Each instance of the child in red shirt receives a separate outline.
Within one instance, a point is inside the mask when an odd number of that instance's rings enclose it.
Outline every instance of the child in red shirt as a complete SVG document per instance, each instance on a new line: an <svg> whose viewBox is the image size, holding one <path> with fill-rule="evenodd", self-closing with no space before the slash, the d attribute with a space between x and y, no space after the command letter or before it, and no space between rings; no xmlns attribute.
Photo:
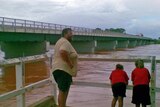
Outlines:
<svg viewBox="0 0 160 107"><path fill-rule="evenodd" d="M136 68L132 71L131 78L133 82L134 88L133 86L133 90L132 103L136 105L136 107L140 107L140 104L142 104L142 107L146 107L146 105L150 105L151 104L150 100L150 96L149 92L150 93L149 87L150 77L151 79L150 74L147 68L144 67L144 63L142 59L141 61L140 59L136 61L135 64Z"/></svg>
<svg viewBox="0 0 160 107"><path fill-rule="evenodd" d="M111 106L114 107L115 107L117 101L118 99L119 107L123 107L123 98L127 96L125 95L126 91L126 86L128 85L128 81L129 79L127 73L123 70L123 66L121 64L117 64L116 67L116 69L112 71L112 72L109 78L111 81L112 87L113 97L114 95Z"/></svg>

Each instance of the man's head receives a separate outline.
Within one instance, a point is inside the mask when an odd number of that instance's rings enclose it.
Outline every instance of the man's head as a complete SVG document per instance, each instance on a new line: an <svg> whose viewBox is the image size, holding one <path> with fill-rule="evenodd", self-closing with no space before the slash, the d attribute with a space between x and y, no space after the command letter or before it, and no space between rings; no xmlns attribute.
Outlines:
<svg viewBox="0 0 160 107"><path fill-rule="evenodd" d="M70 28L66 28L62 30L62 37L64 37L68 40L71 41L73 35L72 34L72 29Z"/></svg>

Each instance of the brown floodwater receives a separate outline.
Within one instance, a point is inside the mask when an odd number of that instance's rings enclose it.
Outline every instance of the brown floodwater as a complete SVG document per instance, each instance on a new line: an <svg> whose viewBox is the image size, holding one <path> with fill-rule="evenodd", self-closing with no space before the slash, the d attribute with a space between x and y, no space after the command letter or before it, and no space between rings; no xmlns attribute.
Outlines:
<svg viewBox="0 0 160 107"><path fill-rule="evenodd" d="M109 82L108 77L111 71L115 68L116 62L99 62L95 61L91 62L85 61L81 61L80 63L79 61L78 73L78 77L77 75L76 80L90 81L101 82ZM97 54L84 54L79 56L89 57L106 58L122 58L130 56L137 56L135 55L142 56L156 56L159 60L160 58L160 45L147 45L149 46L144 46L122 50L112 51L97 52ZM25 85L27 85L38 81L49 77L49 65L47 61L38 61L40 62L28 63L25 66ZM15 84L16 80L15 73L15 66L7 66L2 69L2 73L0 77L0 94L10 91L15 89ZM133 68L134 70L134 63L131 63L123 62L124 67L129 76L132 70ZM160 73L157 73L157 85L160 86ZM144 65L149 69L150 69L150 64L148 63ZM157 72L160 68L159 64L158 63L157 66Z"/></svg>
<svg viewBox="0 0 160 107"><path fill-rule="evenodd" d="M49 69L48 69L49 67L47 62L45 61L41 61L37 62L29 63L25 64L25 85L26 85L36 82L40 80L45 79L49 77ZM16 87L15 83L16 83L15 67L16 66L6 66L8 67L3 67L2 72L2 76L0 78L0 94L10 91L15 89Z"/></svg>

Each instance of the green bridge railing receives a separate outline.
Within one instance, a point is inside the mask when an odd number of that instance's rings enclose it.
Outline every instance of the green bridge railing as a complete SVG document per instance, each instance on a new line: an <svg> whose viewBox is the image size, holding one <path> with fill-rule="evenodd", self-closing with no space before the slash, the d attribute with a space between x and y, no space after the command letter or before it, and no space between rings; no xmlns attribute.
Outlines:
<svg viewBox="0 0 160 107"><path fill-rule="evenodd" d="M135 35L127 34L123 33L119 33L108 31L99 30L87 28L81 27L72 26L56 24L43 22L27 20L17 19L2 17L0 17L0 32L19 32L36 33L43 33L56 34L60 34L62 30L62 29L67 28L71 28L74 32L75 35L80 35L97 36L108 36L119 37L136 38L146 38L148 37L143 37Z"/></svg>

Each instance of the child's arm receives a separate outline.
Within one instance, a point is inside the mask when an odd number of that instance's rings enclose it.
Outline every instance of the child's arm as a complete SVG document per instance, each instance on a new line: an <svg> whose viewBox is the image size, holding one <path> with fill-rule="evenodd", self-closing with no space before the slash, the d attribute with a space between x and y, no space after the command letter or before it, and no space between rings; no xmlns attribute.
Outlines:
<svg viewBox="0 0 160 107"><path fill-rule="evenodd" d="M128 85L128 82L129 78L126 72L124 72L125 74L126 85Z"/></svg>
<svg viewBox="0 0 160 107"><path fill-rule="evenodd" d="M112 83L112 72L109 77L110 81L111 85Z"/></svg>
<svg viewBox="0 0 160 107"><path fill-rule="evenodd" d="M131 76L131 80L134 85L134 81L135 75L134 77L134 72L132 70Z"/></svg>

